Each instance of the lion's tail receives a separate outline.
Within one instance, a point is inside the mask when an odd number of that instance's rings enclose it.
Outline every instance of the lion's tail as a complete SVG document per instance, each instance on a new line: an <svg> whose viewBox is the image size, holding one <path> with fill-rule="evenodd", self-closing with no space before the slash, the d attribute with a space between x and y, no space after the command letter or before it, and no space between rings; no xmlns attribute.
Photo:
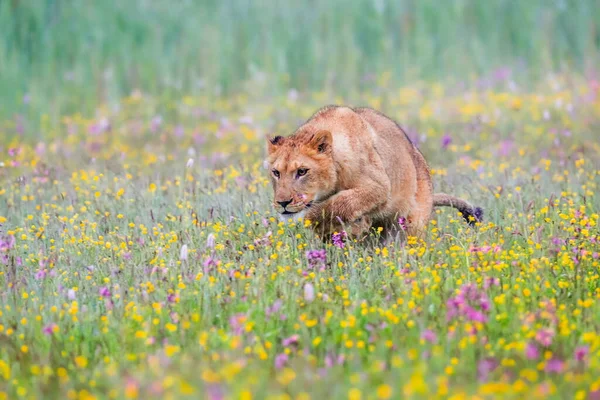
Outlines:
<svg viewBox="0 0 600 400"><path fill-rule="evenodd" d="M434 207L439 206L452 207L457 209L461 214L466 221L471 225L473 225L477 222L481 222L483 219L483 215L484 213L482 207L475 207L468 202L462 199L443 193L436 193L433 197L433 203Z"/></svg>

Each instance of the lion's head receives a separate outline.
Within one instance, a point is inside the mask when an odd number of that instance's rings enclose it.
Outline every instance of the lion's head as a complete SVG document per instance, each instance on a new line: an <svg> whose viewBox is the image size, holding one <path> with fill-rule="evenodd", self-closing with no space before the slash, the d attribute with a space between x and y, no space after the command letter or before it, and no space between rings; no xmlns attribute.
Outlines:
<svg viewBox="0 0 600 400"><path fill-rule="evenodd" d="M322 130L312 134L307 132L285 138L280 136L268 139L268 165L274 192L273 204L278 213L285 218L303 216L305 210L315 203L323 200L334 192L336 180L336 173L332 156L332 134L328 131Z"/></svg>

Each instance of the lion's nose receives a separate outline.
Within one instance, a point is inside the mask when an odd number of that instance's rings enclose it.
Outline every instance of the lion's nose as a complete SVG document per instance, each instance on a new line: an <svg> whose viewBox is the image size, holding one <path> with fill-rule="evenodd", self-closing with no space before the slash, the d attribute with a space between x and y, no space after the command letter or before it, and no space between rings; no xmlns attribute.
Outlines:
<svg viewBox="0 0 600 400"><path fill-rule="evenodd" d="M277 203L283 207L285 209L287 205L289 205L292 201L293 200L288 200L286 201L277 201Z"/></svg>

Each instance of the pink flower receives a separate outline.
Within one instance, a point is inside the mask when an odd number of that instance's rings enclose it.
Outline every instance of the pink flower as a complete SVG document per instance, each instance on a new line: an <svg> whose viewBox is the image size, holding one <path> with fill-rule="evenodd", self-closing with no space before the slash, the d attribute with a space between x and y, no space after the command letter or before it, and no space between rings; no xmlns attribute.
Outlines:
<svg viewBox="0 0 600 400"><path fill-rule="evenodd" d="M537 342L543 346L547 347L551 345L553 340L554 334L553 330L547 329L540 329L536 334L535 338Z"/></svg>
<svg viewBox="0 0 600 400"><path fill-rule="evenodd" d="M563 369L564 365L564 361L554 358L549 360L548 360L545 366L545 372L548 373L561 373Z"/></svg>
<svg viewBox="0 0 600 400"><path fill-rule="evenodd" d="M284 353L280 353L282 354L278 354L275 358L275 367L276 369L280 369L284 367L288 360L288 355Z"/></svg>
<svg viewBox="0 0 600 400"><path fill-rule="evenodd" d="M580 362L584 362L586 359L589 353L589 346L580 346L575 349L574 356L576 361Z"/></svg>
<svg viewBox="0 0 600 400"><path fill-rule="evenodd" d="M405 217L401 217L398 219L398 223L400 227L403 231L406 231L407 229L407 219Z"/></svg>
<svg viewBox="0 0 600 400"><path fill-rule="evenodd" d="M109 288L105 287L101 287L99 290L99 295L106 298L111 297L111 294Z"/></svg>
<svg viewBox="0 0 600 400"><path fill-rule="evenodd" d="M537 347L534 343L530 342L526 345L525 351L525 355L527 359L531 360L535 360L539 358L539 351Z"/></svg>
<svg viewBox="0 0 600 400"><path fill-rule="evenodd" d="M431 343L435 343L437 340L437 335L432 330L426 329L428 330L423 331L421 335L421 339Z"/></svg>
<svg viewBox="0 0 600 400"><path fill-rule="evenodd" d="M287 347L291 345L295 345L298 344L299 336L296 334L282 340L282 345L285 347Z"/></svg>
<svg viewBox="0 0 600 400"><path fill-rule="evenodd" d="M53 333L54 329L57 325L55 323L51 323L47 325L43 328L43 333L46 335L51 336Z"/></svg>

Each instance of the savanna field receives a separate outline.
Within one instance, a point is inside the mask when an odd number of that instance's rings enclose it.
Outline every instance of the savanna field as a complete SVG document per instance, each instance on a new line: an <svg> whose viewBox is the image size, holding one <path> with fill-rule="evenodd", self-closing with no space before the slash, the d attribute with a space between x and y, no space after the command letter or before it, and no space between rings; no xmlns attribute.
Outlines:
<svg viewBox="0 0 600 400"><path fill-rule="evenodd" d="M397 119L430 162L436 190L455 194L485 208L485 221L470 228L453 209L438 209L425 238L376 248L352 242L323 244L310 230L310 222L280 223L271 206L271 186L263 164L266 134L289 134L328 99L347 105L346 99L292 91L279 97L258 101L247 94L216 100L194 95L169 101L137 91L109 107L99 107L95 113L63 114L55 124L47 113L39 119L8 118L0 123L0 399L33 398L101 399L168 398L250 399L545 398L600 399L600 272L599 198L597 194L600 172L600 82L575 75L551 75L536 84L520 85L503 79L493 85L468 86L421 83L363 93L352 98L352 105L370 105ZM23 133L37 131L36 140Z"/></svg>

